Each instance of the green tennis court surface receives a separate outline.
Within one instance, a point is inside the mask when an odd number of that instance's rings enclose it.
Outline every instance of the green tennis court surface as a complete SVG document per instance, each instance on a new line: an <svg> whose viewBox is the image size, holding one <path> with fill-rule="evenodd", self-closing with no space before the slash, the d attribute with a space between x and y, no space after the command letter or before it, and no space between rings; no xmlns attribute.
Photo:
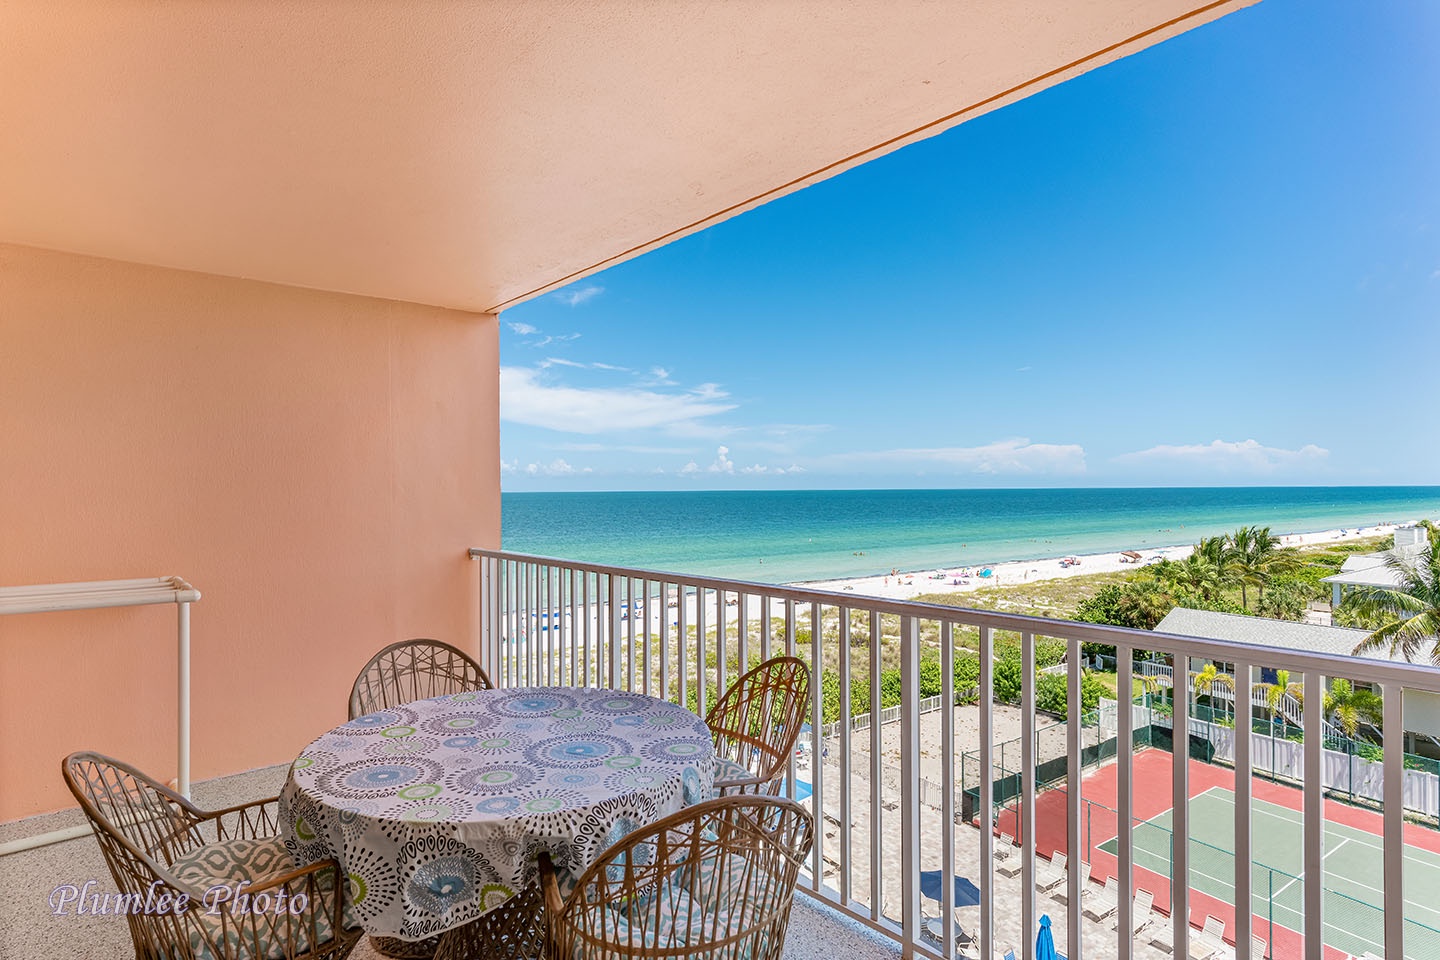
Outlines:
<svg viewBox="0 0 1440 960"><path fill-rule="evenodd" d="M1366 951L1383 955L1383 838L1346 825L1326 821L1324 833L1324 941L1331 946L1358 955ZM1260 933L1268 922L1297 931L1303 931L1303 813L1256 798L1252 806L1252 867L1253 913ZM1216 786L1190 799L1190 887L1227 903L1234 903L1233 792ZM1406 845L1403 873L1406 896L1405 957L1417 960L1434 960L1440 956L1440 854ZM1149 821L1137 822L1133 830L1134 864L1169 879L1173 811L1168 810ZM1118 837L1102 842L1097 849L1116 854Z"/></svg>

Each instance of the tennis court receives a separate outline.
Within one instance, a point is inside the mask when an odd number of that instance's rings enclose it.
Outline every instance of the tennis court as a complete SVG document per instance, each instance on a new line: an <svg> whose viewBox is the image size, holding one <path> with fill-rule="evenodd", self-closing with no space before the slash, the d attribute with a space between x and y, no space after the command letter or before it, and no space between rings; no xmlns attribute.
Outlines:
<svg viewBox="0 0 1440 960"><path fill-rule="evenodd" d="M1326 821L1324 835L1324 941L1332 947L1357 955L1368 952L1383 956L1383 854L1381 837L1348 824ZM1257 798L1252 801L1253 914L1259 931L1269 924L1293 931L1303 930L1303 817L1302 812ZM1215 785L1190 798L1190 888L1224 903L1234 903L1234 859L1228 840L1233 836L1234 792ZM1440 854L1407 844L1404 864L1406 935L1406 959L1431 960L1440 956L1440 907L1434 903L1434 892L1440 889ZM1148 820L1137 822L1132 832L1135 866L1169 879L1173 812L1168 809ZM1119 840L1111 837L1096 848L1114 856Z"/></svg>

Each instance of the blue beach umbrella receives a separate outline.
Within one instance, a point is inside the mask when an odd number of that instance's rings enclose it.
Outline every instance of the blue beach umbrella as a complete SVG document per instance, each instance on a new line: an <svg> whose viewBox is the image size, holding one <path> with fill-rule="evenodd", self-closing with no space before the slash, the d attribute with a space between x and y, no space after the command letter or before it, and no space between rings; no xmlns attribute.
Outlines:
<svg viewBox="0 0 1440 960"><path fill-rule="evenodd" d="M1047 913L1040 917L1040 925L1036 943L1035 960L1059 960L1051 931L1051 920Z"/></svg>
<svg viewBox="0 0 1440 960"><path fill-rule="evenodd" d="M951 875L954 886L954 907L977 906L980 902L980 892L973 882L957 875ZM921 871L920 878L921 893L933 900L943 902L943 885L942 874L940 870Z"/></svg>

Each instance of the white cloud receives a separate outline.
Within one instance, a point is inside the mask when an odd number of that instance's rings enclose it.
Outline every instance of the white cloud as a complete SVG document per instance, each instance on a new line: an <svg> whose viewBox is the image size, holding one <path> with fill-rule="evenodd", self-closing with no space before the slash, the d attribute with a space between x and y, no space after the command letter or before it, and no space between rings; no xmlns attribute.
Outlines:
<svg viewBox="0 0 1440 960"><path fill-rule="evenodd" d="M628 373L633 371L628 368L600 362L593 362L589 365L596 369Z"/></svg>
<svg viewBox="0 0 1440 960"><path fill-rule="evenodd" d="M539 329L527 323L519 322L512 322L507 324L514 333L524 336L536 335L539 331Z"/></svg>
<svg viewBox="0 0 1440 960"><path fill-rule="evenodd" d="M689 391L694 395L702 399L709 400L724 398L728 396L728 393L721 389L717 384L711 383L703 383Z"/></svg>
<svg viewBox="0 0 1440 960"><path fill-rule="evenodd" d="M723 445L717 448L717 459L707 468L709 472L733 474L735 471L735 464L728 458L729 448Z"/></svg>
<svg viewBox="0 0 1440 960"><path fill-rule="evenodd" d="M1145 463L1168 464L1227 472L1269 473L1289 467L1317 464L1329 456L1329 451L1314 444L1307 444L1296 450L1264 446L1254 439L1236 442L1217 439L1207 444L1158 445L1145 450L1119 455L1113 459L1119 463Z"/></svg>
<svg viewBox="0 0 1440 960"><path fill-rule="evenodd" d="M500 468L502 473L514 473L518 468L518 461L506 461L502 459L501 461Z"/></svg>
<svg viewBox="0 0 1440 960"><path fill-rule="evenodd" d="M673 394L635 388L584 388L544 383L534 369L506 367L500 370L501 418L506 421L573 433L592 434L654 428L676 429L695 424L698 420L735 409L735 404L715 402L692 394Z"/></svg>
<svg viewBox="0 0 1440 960"><path fill-rule="evenodd" d="M639 382L646 386L673 386L677 383L671 377L671 370L658 366L653 366L648 373L641 378Z"/></svg>
<svg viewBox="0 0 1440 960"><path fill-rule="evenodd" d="M548 464L530 463L523 468L523 472L530 476L563 476L573 474L577 472L586 473L592 472L592 468L587 467L579 471L564 459L558 458ZM509 472L515 472L518 467L517 463L513 462L508 467ZM502 460L502 471L507 469Z"/></svg>
<svg viewBox="0 0 1440 960"><path fill-rule="evenodd" d="M1057 444L1031 443L1027 438L1016 438L973 447L902 448L883 451L845 453L823 458L824 462L832 466L905 467L930 467L957 472L991 475L1029 474L1076 474L1086 472L1085 449L1078 444Z"/></svg>
<svg viewBox="0 0 1440 960"><path fill-rule="evenodd" d="M588 285L581 288L561 291L556 294L557 298L571 307L578 306L596 297L604 292L604 288L597 285Z"/></svg>
<svg viewBox="0 0 1440 960"><path fill-rule="evenodd" d="M697 463L693 460L688 462L685 466L680 469L679 473L682 475L694 475L701 472Z"/></svg>
<svg viewBox="0 0 1440 960"><path fill-rule="evenodd" d="M549 357L536 364L537 368L542 369L557 365L575 368L586 368L590 366L585 363L556 357Z"/></svg>

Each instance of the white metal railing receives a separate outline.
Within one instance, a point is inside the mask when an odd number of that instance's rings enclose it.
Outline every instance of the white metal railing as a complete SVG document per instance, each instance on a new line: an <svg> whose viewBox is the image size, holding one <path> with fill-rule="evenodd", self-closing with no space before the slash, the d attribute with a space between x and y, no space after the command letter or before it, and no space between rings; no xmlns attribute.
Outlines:
<svg viewBox="0 0 1440 960"><path fill-rule="evenodd" d="M190 604L200 600L201 593L182 578L172 576L132 579L0 587L0 615L45 613L174 603L177 608L177 700L176 705L177 761L176 790L186 797L190 797ZM0 857L88 834L88 825L61 829L0 844Z"/></svg>
<svg viewBox="0 0 1440 960"><path fill-rule="evenodd" d="M1114 710L1114 740L1095 742L1095 728L1038 718L1040 687L1054 710L1052 678L1036 673L1038 640L1060 640L1064 649L1064 708L1070 718L1082 716L1082 643L1117 648L1117 689L1129 690L1146 657L1166 654L1189 673L1190 658L1235 664L1237 728L1248 729L1256 709L1251 666L1285 669L1311 689L1333 676L1373 684L1384 694L1381 872L1374 885L1381 893L1362 916L1324 918L1329 891L1324 876L1323 735L1305 736L1299 761L1303 912L1292 931L1273 926L1272 955L1321 959L1327 938L1355 935L1335 931L1363 925L1368 951L1394 958L1427 956L1440 934L1406 917L1405 902L1426 900L1427 890L1404 890L1403 695L1440 695L1440 672L1431 668L993 612L473 549L479 580L481 663L499 685L598 685L639 691L685 703L700 715L746 667L776 654L798 655L812 666L811 717L819 721L851 715L851 689L858 680L873 705L882 703L882 672L897 671L901 698L896 724L873 723L864 731L839 722L829 735L818 721L807 731L810 802L818 827L803 889L896 941L905 956L945 957L922 932L921 871L968 875L980 888L979 918L964 920L985 960L1010 945L1022 960L1033 960L1037 918L1042 911L1064 917L1054 928L1067 958L1135 956L1132 891L1137 883L1136 826L1148 826L1138 810L1134 710ZM1080 905L1089 880L1074 868L1064 874L1064 905L1037 890L1037 865L1058 851L1078 865L1097 851L1083 835L1084 765L1110 743L1116 833L1110 841L1120 893L1114 927L1083 920ZM1249 931L1258 932L1251 869L1252 737L1233 738L1233 815L1221 823L1232 860L1234 923L1228 928L1237 960L1256 960ZM1188 923L1191 888L1190 763L1174 762L1167 795L1173 832L1190 842L1170 844L1170 896L1152 925L1168 926L1175 956L1187 956L1199 933ZM942 704L955 703L957 661L978 659L978 703L922 715L921 663L939 660ZM993 871L997 831L985 827L1018 778L1018 795L1003 816L1018 842L1019 891ZM1000 728L1018 724L1022 758L1017 778L995 778L996 742L1015 735ZM980 758L975 787L965 787L957 771L960 710ZM955 884L940 884L939 942L956 942ZM1037 824L1054 834L1060 819L1050 813L1037 823L1037 802L1052 793L1065 809L1059 843L1043 849ZM1020 711L995 704L997 681L1012 684L1018 657ZM1306 697L1300 718L1304 731L1322 732L1321 697ZM1173 697L1174 729L1189 730L1189 697ZM800 786L792 763L785 789L793 797ZM1065 789L1048 780L1057 766Z"/></svg>

